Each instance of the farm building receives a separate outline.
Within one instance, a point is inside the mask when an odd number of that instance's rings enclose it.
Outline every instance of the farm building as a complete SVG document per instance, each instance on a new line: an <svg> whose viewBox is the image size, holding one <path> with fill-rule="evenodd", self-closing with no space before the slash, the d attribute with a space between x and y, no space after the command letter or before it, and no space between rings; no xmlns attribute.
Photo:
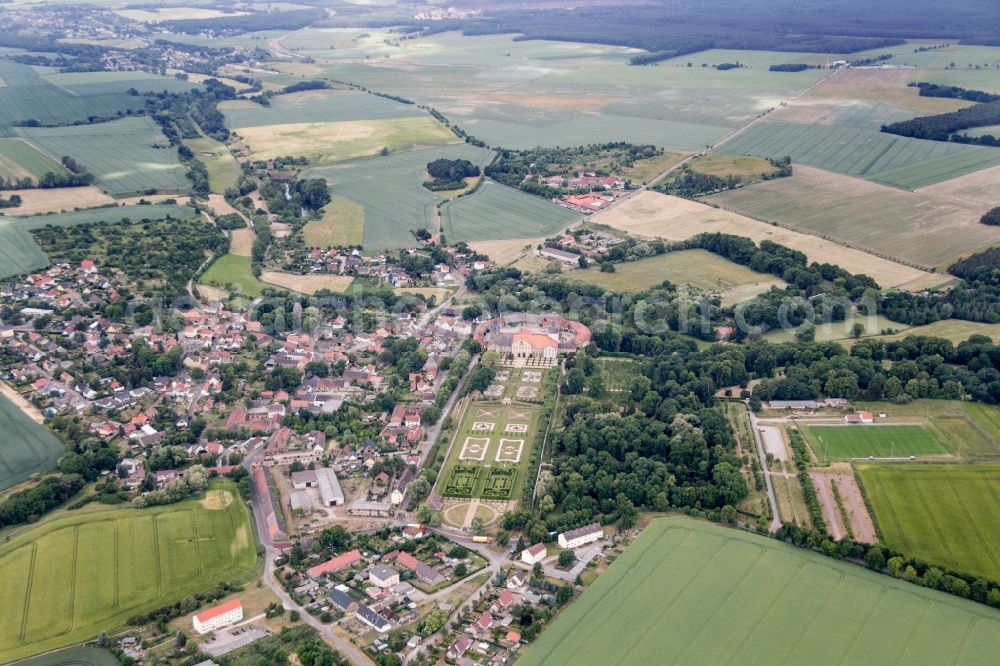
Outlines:
<svg viewBox="0 0 1000 666"><path fill-rule="evenodd" d="M547 549L544 543L538 543L522 551L521 556L521 561L529 565L533 565L544 560L547 554Z"/></svg>
<svg viewBox="0 0 1000 666"><path fill-rule="evenodd" d="M314 470L307 470L292 473L292 485L297 490L303 490L307 488L317 488L319 492L321 505L327 507L340 506L345 502L344 495L335 472L331 469L325 468Z"/></svg>
<svg viewBox="0 0 1000 666"><path fill-rule="evenodd" d="M314 566L307 570L308 577L315 578L323 575L340 571L363 559L359 550L356 549L335 557L321 564Z"/></svg>
<svg viewBox="0 0 1000 666"><path fill-rule="evenodd" d="M558 542L560 547L565 549L570 548L575 548L598 540L603 537L603 529L599 523L593 523L583 527L565 532L558 535Z"/></svg>
<svg viewBox="0 0 1000 666"><path fill-rule="evenodd" d="M264 468L256 464L253 469L253 480L252 491L261 510L263 521L270 539L275 542L285 541L288 537L283 526L277 515Z"/></svg>
<svg viewBox="0 0 1000 666"><path fill-rule="evenodd" d="M355 516L376 517L389 517L392 513L392 505L387 503L362 500L358 500L350 505L348 509L348 513Z"/></svg>
<svg viewBox="0 0 1000 666"><path fill-rule="evenodd" d="M555 248L549 247L544 247L537 252L539 256L546 258L554 259L568 264L575 265L579 263L580 255Z"/></svg>
<svg viewBox="0 0 1000 666"><path fill-rule="evenodd" d="M444 580L444 576L437 570L404 551L394 551L387 554L383 557L383 562L396 561L397 564L413 572L417 575L418 579L430 585L436 585Z"/></svg>
<svg viewBox="0 0 1000 666"><path fill-rule="evenodd" d="M242 603L238 598L198 613L193 618L193 627L199 634L204 635L243 620L243 612Z"/></svg>
<svg viewBox="0 0 1000 666"><path fill-rule="evenodd" d="M866 424L873 423L873 414L869 412L858 412L860 413L850 414L845 417L845 423L850 424Z"/></svg>

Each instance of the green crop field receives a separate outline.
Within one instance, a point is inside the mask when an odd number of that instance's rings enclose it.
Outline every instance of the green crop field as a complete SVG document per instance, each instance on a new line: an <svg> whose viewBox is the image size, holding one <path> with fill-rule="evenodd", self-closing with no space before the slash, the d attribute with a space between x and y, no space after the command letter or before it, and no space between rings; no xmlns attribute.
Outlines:
<svg viewBox="0 0 1000 666"><path fill-rule="evenodd" d="M110 651L91 647L72 647L18 662L16 666L119 666L120 662Z"/></svg>
<svg viewBox="0 0 1000 666"><path fill-rule="evenodd" d="M255 277L251 268L251 258L232 254L226 254L216 259L198 279L199 284L212 285L232 290L244 295L254 297L260 296L263 288L267 286Z"/></svg>
<svg viewBox="0 0 1000 666"><path fill-rule="evenodd" d="M60 162L40 151L22 139L0 139L0 174L9 179L29 177L37 180L47 172L66 173Z"/></svg>
<svg viewBox="0 0 1000 666"><path fill-rule="evenodd" d="M296 123L356 121L424 116L425 112L412 105L407 105L375 95L352 90L339 89L310 91L276 96L267 107L248 101L238 100L223 102L218 106L226 117L227 127L239 128Z"/></svg>
<svg viewBox="0 0 1000 666"><path fill-rule="evenodd" d="M330 201L324 208L323 216L317 220L310 220L303 228L303 235L307 246L325 248L330 247L362 245L365 216L364 208L351 200L338 196L333 196Z"/></svg>
<svg viewBox="0 0 1000 666"><path fill-rule="evenodd" d="M876 129L781 122L760 122L718 148L723 152L773 157L791 156L793 161L839 173L861 177L909 189L913 189L960 176L988 167L1000 165L1000 151L988 147L915 139L882 133Z"/></svg>
<svg viewBox="0 0 1000 666"><path fill-rule="evenodd" d="M571 272L568 276L618 292L639 292L668 280L676 284L686 284L700 290L710 290L719 292L724 302L733 303L748 299L773 287L785 288L784 281L773 276L759 273L707 251L696 249L673 252L632 262L615 264L615 273L602 273L596 265L584 270Z"/></svg>
<svg viewBox="0 0 1000 666"><path fill-rule="evenodd" d="M803 426L802 430L816 457L820 459L837 459L874 457L879 458L895 457L900 458L912 456L941 456L951 454L951 449L935 433L921 425L874 425Z"/></svg>
<svg viewBox="0 0 1000 666"><path fill-rule="evenodd" d="M14 123L26 121L33 119L41 123L52 124L85 121L91 116L112 117L127 111L136 111L143 108L143 98L128 95L125 89L118 92L100 92L84 96L49 82L40 76L33 67L0 59L0 79L4 82L3 93L0 97L0 136L15 137ZM56 153L60 156L66 153Z"/></svg>
<svg viewBox="0 0 1000 666"><path fill-rule="evenodd" d="M154 92L165 92L183 93L198 87L196 84L178 79L140 71L95 71L93 72L59 72L43 75L42 80L65 90L76 96L86 97L119 93L127 93L131 88L141 93Z"/></svg>
<svg viewBox="0 0 1000 666"><path fill-rule="evenodd" d="M1000 544L995 537L1000 527L1000 466L992 464L958 465L872 465L858 465L858 472L873 510L873 517L886 544L890 547L906 554L940 566L993 580L1000 580Z"/></svg>
<svg viewBox="0 0 1000 666"><path fill-rule="evenodd" d="M161 192L188 192L190 185L176 153L155 123L147 117L132 117L99 124L48 128L17 128L18 133L49 154L56 156L69 155L93 173L99 187L114 196L143 193L148 190L157 190Z"/></svg>
<svg viewBox="0 0 1000 666"><path fill-rule="evenodd" d="M319 30L299 33L292 39L301 54L330 59L317 67L331 79L350 81L411 99L437 109L466 130L490 144L514 148L525 148L621 140L688 150L704 148L766 110L775 108L828 73L820 69L787 74L767 71L770 64L801 61L803 54L744 51L707 51L658 63L656 67L634 67L627 64L634 52L620 47L536 40L513 41L513 35L466 36L448 33L401 41L398 46L353 43L332 51L328 47L338 36L328 35L325 40ZM727 61L745 63L745 68L721 71L710 66ZM316 44L309 44L309 32L316 34ZM371 54L370 65L363 58Z"/></svg>
<svg viewBox="0 0 1000 666"><path fill-rule="evenodd" d="M517 663L526 666L554 663L593 664L739 664L938 663L977 664L989 662L1000 645L1000 613L985 606L917 586L764 537L678 517L656 519L595 582L546 629Z"/></svg>
<svg viewBox="0 0 1000 666"><path fill-rule="evenodd" d="M59 459L65 452L65 447L56 437L43 426L34 422L12 402L5 397L0 396L0 490L8 488L28 479L33 473L54 470Z"/></svg>
<svg viewBox="0 0 1000 666"><path fill-rule="evenodd" d="M117 508L87 511L46 522L0 546L0 578L6 583L0 591L0 653L6 659L17 659L90 639L99 633L122 625L130 617L173 602L195 591L204 591L219 581L236 581L256 563L256 552L247 509L231 482L216 480L209 491L230 503L214 511L197 499L150 509Z"/></svg>
<svg viewBox="0 0 1000 666"><path fill-rule="evenodd" d="M434 228L434 208L447 194L429 191L421 185L427 179L426 164L440 158L455 159L467 159L481 167L489 163L494 153L465 143L441 148L394 154L383 157L356 160L340 164L309 169L305 176L327 178L333 196L347 198L364 208L363 244L368 252L377 252L386 249L396 249L414 244L413 231L423 228L430 230ZM392 192L392 197L386 196L385 192Z"/></svg>
<svg viewBox="0 0 1000 666"><path fill-rule="evenodd" d="M582 218L580 213L546 201L539 197L490 181L486 181L473 193L445 203L441 208L441 223L443 235L450 241L500 240L546 236L559 232L568 225Z"/></svg>
<svg viewBox="0 0 1000 666"><path fill-rule="evenodd" d="M0 279L4 279L43 268L49 264L48 258L35 241L29 232L13 218L0 217Z"/></svg>
<svg viewBox="0 0 1000 666"><path fill-rule="evenodd" d="M830 238L859 249L873 250L920 265L946 268L958 257L1000 241L1000 230L978 223L986 208L949 197L919 192L911 192L796 164L794 175L709 196L707 201L796 229Z"/></svg>

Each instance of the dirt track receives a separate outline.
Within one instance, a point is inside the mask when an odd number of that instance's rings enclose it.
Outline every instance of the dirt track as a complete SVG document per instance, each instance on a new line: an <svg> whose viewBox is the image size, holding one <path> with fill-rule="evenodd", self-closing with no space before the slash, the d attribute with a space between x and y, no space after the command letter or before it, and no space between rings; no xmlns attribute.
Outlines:
<svg viewBox="0 0 1000 666"><path fill-rule="evenodd" d="M873 523L855 479L851 474L812 472L810 475L816 488L817 496L822 508L824 517L831 535L835 539L839 539L846 535L847 531L843 521L843 515L838 506L832 490L832 485L836 483L836 489L840 496L849 520L854 541L869 543L876 543L877 539Z"/></svg>

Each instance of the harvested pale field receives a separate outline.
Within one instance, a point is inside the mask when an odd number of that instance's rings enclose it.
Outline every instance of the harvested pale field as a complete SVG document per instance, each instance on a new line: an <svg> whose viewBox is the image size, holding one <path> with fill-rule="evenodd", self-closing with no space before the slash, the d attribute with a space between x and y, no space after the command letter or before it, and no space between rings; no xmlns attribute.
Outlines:
<svg viewBox="0 0 1000 666"><path fill-rule="evenodd" d="M915 191L924 194L936 195L944 197L953 197L959 200L982 205L988 209L1000 204L1000 166L996 166L921 188Z"/></svg>
<svg viewBox="0 0 1000 666"><path fill-rule="evenodd" d="M353 281L352 277L346 276L322 274L302 275L297 275L274 271L264 271L260 277L261 281L304 294L311 295L324 289L339 293L344 293Z"/></svg>
<svg viewBox="0 0 1000 666"><path fill-rule="evenodd" d="M448 128L429 117L402 118L362 121L310 122L244 127L237 131L251 149L253 159L271 159L288 154L314 157L317 163L332 162L378 154L384 147L394 152L426 147L436 147L462 142Z"/></svg>
<svg viewBox="0 0 1000 666"><path fill-rule="evenodd" d="M468 99L469 103L477 104L481 103L485 104L500 102L547 109L564 110L579 112L592 112L597 111L609 105L622 101L624 98L615 96L588 94L536 94L517 92L498 92L480 100L474 99Z"/></svg>
<svg viewBox="0 0 1000 666"><path fill-rule="evenodd" d="M226 12L205 7L182 7L178 6L150 9L129 9L117 10L117 14L134 21L146 23L156 23L179 20L211 19L244 15L246 12Z"/></svg>
<svg viewBox="0 0 1000 666"><path fill-rule="evenodd" d="M802 231L826 237L841 243L920 265L946 270L958 257L1000 242L1000 229L981 224L978 220L991 206L964 202L958 197L941 196L925 191L913 192L797 164L793 175L705 197L705 201Z"/></svg>
<svg viewBox="0 0 1000 666"><path fill-rule="evenodd" d="M250 257L252 254L252 249L255 238L255 233L252 229L246 228L244 229L237 229L231 231L230 253L238 256Z"/></svg>
<svg viewBox="0 0 1000 666"><path fill-rule="evenodd" d="M794 102L789 106L795 106L812 102L814 98L837 100L865 100L905 107L928 114L946 113L971 105L968 101L946 98L920 97L918 89L907 85L913 74L912 70L871 70L848 69L840 71Z"/></svg>
<svg viewBox="0 0 1000 666"><path fill-rule="evenodd" d="M123 205L138 205L142 202L157 204L172 200L179 202L182 204L190 198L188 196L175 194L156 194L154 195L146 195L127 197L115 199L116 202Z"/></svg>
<svg viewBox="0 0 1000 666"><path fill-rule="evenodd" d="M860 267L884 287L921 288L942 283L945 277L884 259L814 236L772 225L693 201L649 191L644 191L593 217L593 221L623 230L634 235L672 240L685 240L700 233L715 232L744 236L755 241L770 240L805 253L811 261L834 263L852 271L858 271Z"/></svg>
<svg viewBox="0 0 1000 666"><path fill-rule="evenodd" d="M332 196L330 202L324 207L322 217L317 220L311 220L303 227L303 234L307 246L320 248L353 246L362 244L364 227L365 213L364 207L350 200L340 196Z"/></svg>
<svg viewBox="0 0 1000 666"><path fill-rule="evenodd" d="M6 194L18 194L22 199L22 204L16 208L5 209L5 214L10 215L23 216L56 212L69 212L79 208L91 208L115 203L115 200L94 186L75 187L40 189L26 189Z"/></svg>
<svg viewBox="0 0 1000 666"><path fill-rule="evenodd" d="M467 244L478 253L487 255L498 265L508 265L521 257L542 242L545 238L528 238L526 239L496 240L490 241L474 241Z"/></svg>
<svg viewBox="0 0 1000 666"><path fill-rule="evenodd" d="M229 296L229 292L222 288L204 284L200 284L196 287L203 300L210 302L215 301L225 301Z"/></svg>
<svg viewBox="0 0 1000 666"><path fill-rule="evenodd" d="M215 214L221 216L233 214L237 214L243 217L243 215L237 211L221 194L211 194L208 198L208 207L212 209Z"/></svg>

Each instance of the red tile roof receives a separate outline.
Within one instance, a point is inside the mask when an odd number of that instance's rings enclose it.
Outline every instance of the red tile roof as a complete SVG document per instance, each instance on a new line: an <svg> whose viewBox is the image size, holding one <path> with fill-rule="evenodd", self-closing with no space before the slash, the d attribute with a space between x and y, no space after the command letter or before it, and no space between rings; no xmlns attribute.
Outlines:
<svg viewBox="0 0 1000 666"><path fill-rule="evenodd" d="M360 551L356 549L335 557L324 563L320 564L308 569L307 574L314 578L321 575L341 570L362 559Z"/></svg>
<svg viewBox="0 0 1000 666"><path fill-rule="evenodd" d="M204 611L195 615L195 617L198 621L203 623L231 611L241 607L241 599L234 599Z"/></svg>

